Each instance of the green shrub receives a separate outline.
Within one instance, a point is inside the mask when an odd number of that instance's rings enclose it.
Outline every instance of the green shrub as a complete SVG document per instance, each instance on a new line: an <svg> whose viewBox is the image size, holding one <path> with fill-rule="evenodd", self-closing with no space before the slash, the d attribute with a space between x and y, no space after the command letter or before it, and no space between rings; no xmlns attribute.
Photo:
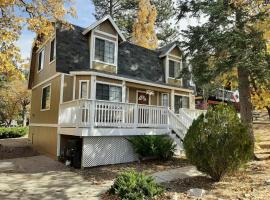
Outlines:
<svg viewBox="0 0 270 200"><path fill-rule="evenodd" d="M219 105L214 108L211 108L205 115L201 115L198 119L194 121L192 125L189 129L184 139L184 147L186 155L190 162L195 165L197 169L211 176L215 181L219 181L225 174L236 171L239 167L248 161L253 156L253 149L252 140L247 131L247 129L240 121L234 109L231 107L223 105Z"/></svg>
<svg viewBox="0 0 270 200"><path fill-rule="evenodd" d="M171 159L174 154L174 153L176 146L173 142L173 140L167 136L135 136L129 140L133 145L133 147L136 153L137 153L142 157L152 157L150 156L156 157L160 159L165 160Z"/></svg>
<svg viewBox="0 0 270 200"><path fill-rule="evenodd" d="M27 134L28 132L28 127L7 127L9 128L4 127L0 127L0 139L9 138L14 138L21 137Z"/></svg>
<svg viewBox="0 0 270 200"><path fill-rule="evenodd" d="M143 173L139 173L134 171L127 171L129 172L124 172L119 175L114 182L109 192L116 195L122 199L123 200L139 200L152 199L157 196L163 194L164 190L161 186L154 182L154 180L152 177L144 175Z"/></svg>

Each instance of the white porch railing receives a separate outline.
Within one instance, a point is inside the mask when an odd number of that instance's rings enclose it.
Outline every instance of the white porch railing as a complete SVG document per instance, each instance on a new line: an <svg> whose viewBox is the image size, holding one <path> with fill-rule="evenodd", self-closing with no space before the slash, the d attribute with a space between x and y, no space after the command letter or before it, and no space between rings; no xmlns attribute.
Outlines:
<svg viewBox="0 0 270 200"><path fill-rule="evenodd" d="M135 127L156 128L168 128L168 108L164 107L143 105L132 104L128 103L112 102L96 100L73 100L75 101L66 102L60 105L59 116L59 124L63 127L106 127L129 128Z"/></svg>
<svg viewBox="0 0 270 200"><path fill-rule="evenodd" d="M180 111L181 113L181 110L183 114L183 112L186 113L190 118L194 119L193 120L198 118L201 114L205 114L207 112L206 110L192 109L181 108Z"/></svg>

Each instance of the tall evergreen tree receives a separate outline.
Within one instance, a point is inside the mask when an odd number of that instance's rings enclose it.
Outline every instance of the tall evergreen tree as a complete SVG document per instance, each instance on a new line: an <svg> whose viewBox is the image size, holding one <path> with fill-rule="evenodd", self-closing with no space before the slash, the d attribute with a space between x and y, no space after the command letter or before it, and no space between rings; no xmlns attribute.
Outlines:
<svg viewBox="0 0 270 200"><path fill-rule="evenodd" d="M241 120L248 125L251 137L254 139L252 128L252 110L250 84L250 78L262 79L270 77L270 62L269 55L266 48L266 42L263 37L263 32L258 30L253 26L269 18L269 10L265 8L265 1L237 1L237 3L232 0L182 0L179 4L179 13L178 18L181 19L189 14L193 17L203 16L208 19L206 23L200 24L196 26L190 26L183 34L187 39L183 46L185 46L187 51L191 58L191 62L194 78L197 84L200 85L207 83L212 79L235 68L237 69L238 84L240 97Z"/></svg>
<svg viewBox="0 0 270 200"><path fill-rule="evenodd" d="M132 31L133 25L136 19L136 14L138 9L139 3L138 5L139 0L91 0L95 7L95 19L99 19L106 15L110 14L116 22L119 27L124 33L125 36L130 40L132 36ZM170 42L174 40L178 35L176 26L172 22L175 16L174 0L152 0L151 3L156 6L157 12L157 18L155 24L157 28L157 36L162 45Z"/></svg>
<svg viewBox="0 0 270 200"><path fill-rule="evenodd" d="M150 0L139 0L139 8L137 16L137 20L135 22L133 26L133 35L132 39L133 43L146 48L152 49L156 49L157 47L157 39L155 31L155 22L157 14L157 12L155 6L151 5Z"/></svg>

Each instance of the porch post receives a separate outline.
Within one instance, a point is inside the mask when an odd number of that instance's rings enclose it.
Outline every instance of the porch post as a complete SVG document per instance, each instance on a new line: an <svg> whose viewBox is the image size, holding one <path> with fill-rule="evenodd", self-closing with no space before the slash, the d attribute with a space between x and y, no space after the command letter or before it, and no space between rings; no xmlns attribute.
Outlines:
<svg viewBox="0 0 270 200"><path fill-rule="evenodd" d="M95 110L96 104L95 105L96 95L96 76L92 75L94 76L91 76L91 83L90 92L91 90L90 95L90 100L91 98L89 109L90 115L88 116L90 116L89 120L90 124L91 129L92 128L94 127L95 119L94 121L95 115L96 108Z"/></svg>
<svg viewBox="0 0 270 200"><path fill-rule="evenodd" d="M174 90L171 90L171 99L170 97L171 103L171 109L174 113L175 112L174 107L174 103L175 97L174 93L175 95L174 91L175 92Z"/></svg>
<svg viewBox="0 0 270 200"><path fill-rule="evenodd" d="M91 86L90 91L91 89L90 98L91 100L95 100L96 98L96 76L92 75L94 76L91 76Z"/></svg>
<svg viewBox="0 0 270 200"><path fill-rule="evenodd" d="M122 81L122 103L125 103L126 101L126 81Z"/></svg>

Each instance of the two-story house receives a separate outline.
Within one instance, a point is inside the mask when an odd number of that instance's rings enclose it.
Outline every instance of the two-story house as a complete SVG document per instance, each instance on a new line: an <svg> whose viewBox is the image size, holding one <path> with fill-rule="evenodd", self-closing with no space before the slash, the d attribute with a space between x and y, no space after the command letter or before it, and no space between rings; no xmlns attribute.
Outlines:
<svg viewBox="0 0 270 200"><path fill-rule="evenodd" d="M178 75L182 67L182 52L176 42L155 50L146 49L128 42L110 16L106 16L87 28L78 27L74 25L73 29L67 30L56 24L54 35L40 46L32 48L31 65L29 79L29 87L32 91L29 138L37 150L56 158L63 152L69 139L76 139L81 141L81 155L82 167L86 167L134 161L138 159L127 139L129 136L146 135L176 134L182 137L187 128L187 116L178 114L181 108L195 109L195 101L192 90L183 87L182 82Z"/></svg>

